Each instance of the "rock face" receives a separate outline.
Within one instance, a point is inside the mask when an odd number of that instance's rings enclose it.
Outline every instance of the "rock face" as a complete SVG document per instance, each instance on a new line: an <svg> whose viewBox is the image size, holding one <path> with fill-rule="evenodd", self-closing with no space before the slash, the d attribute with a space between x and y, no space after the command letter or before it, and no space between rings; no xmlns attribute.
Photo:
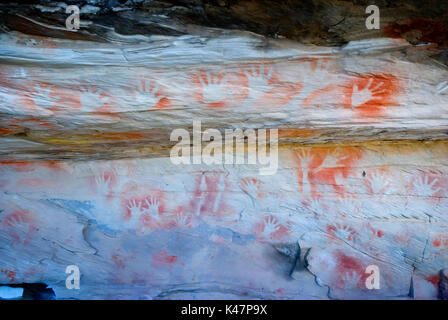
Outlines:
<svg viewBox="0 0 448 320"><path fill-rule="evenodd" d="M407 4L406 9L381 3L381 30L365 29L365 5L328 1L290 1L278 4L247 1L138 1L122 3L111 1L70 1L81 8L81 29L76 32L65 30L65 4L43 1L26 7L2 5L0 59L0 283L4 285L43 283L52 288L57 299L248 299L447 299L448 235L448 72L446 66L446 3ZM228 130L246 130L248 144L242 148L225 139ZM66 267L75 265L81 273L78 289L68 286ZM184 157L176 162L173 150L180 151ZM184 145L176 144L181 134ZM266 131L267 146L262 142Z"/></svg>

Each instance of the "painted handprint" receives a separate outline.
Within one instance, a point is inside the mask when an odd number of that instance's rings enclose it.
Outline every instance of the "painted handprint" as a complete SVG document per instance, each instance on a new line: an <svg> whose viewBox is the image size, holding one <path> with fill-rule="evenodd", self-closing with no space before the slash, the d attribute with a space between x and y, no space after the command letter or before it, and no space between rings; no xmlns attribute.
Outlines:
<svg viewBox="0 0 448 320"><path fill-rule="evenodd" d="M109 186L111 179L110 175L106 177L105 173L100 175L95 177L95 179L97 190L100 195L104 196L108 195L109 191Z"/></svg>
<svg viewBox="0 0 448 320"><path fill-rule="evenodd" d="M208 104L212 106L220 106L220 104L224 102L229 92L225 88L227 79L226 75L222 76L213 74L210 72L206 72L205 80L203 76L198 77L202 87L202 97L203 103Z"/></svg>
<svg viewBox="0 0 448 320"><path fill-rule="evenodd" d="M344 289L352 289L356 288L361 280L361 274L353 270L351 271L347 271L344 273L342 275L341 279L343 283L344 287Z"/></svg>
<svg viewBox="0 0 448 320"><path fill-rule="evenodd" d="M300 167L302 174L302 182L301 180L302 187L302 191L304 196L310 196L311 194L311 184L309 180L309 174L310 166L314 158L311 154L310 150L301 149L303 150L297 152L297 157L300 163Z"/></svg>
<svg viewBox="0 0 448 320"><path fill-rule="evenodd" d="M40 84L36 84L33 89L34 90L30 91L29 96L33 102L37 107L45 110L46 109L52 108L57 102L60 98L59 96L53 97L51 96L52 86L50 85L46 86L46 88L42 88Z"/></svg>
<svg viewBox="0 0 448 320"><path fill-rule="evenodd" d="M309 168L314 158L314 156L312 155L310 150L302 149L301 151L297 151L297 156L300 162L300 165L302 169L307 168Z"/></svg>
<svg viewBox="0 0 448 320"><path fill-rule="evenodd" d="M32 224L33 220L30 216L29 212L19 210L12 213L5 217L2 222L3 226L9 230L9 234L19 242L25 244L27 243L31 235L36 229Z"/></svg>
<svg viewBox="0 0 448 320"><path fill-rule="evenodd" d="M338 207L339 211L343 216L358 217L359 211L359 206L358 204L352 196L346 195L344 196L346 197L338 199Z"/></svg>
<svg viewBox="0 0 448 320"><path fill-rule="evenodd" d="M437 183L438 179L434 179L430 184L429 179L429 178L426 174L424 177L420 177L414 181L414 187L418 195L418 196L427 197L431 197L435 194L441 190L441 188L434 189L435 184Z"/></svg>
<svg viewBox="0 0 448 320"><path fill-rule="evenodd" d="M25 220L25 215L21 212L15 212L15 213L8 215L3 221L5 225L11 227L15 227L20 225L24 223L26 219Z"/></svg>
<svg viewBox="0 0 448 320"><path fill-rule="evenodd" d="M312 61L306 61L303 63L303 67L301 75L303 80L301 81L302 87L300 91L286 106L296 107L302 105L306 98L314 92L316 92L325 88L332 84L334 78L330 70L331 63L323 59L316 59Z"/></svg>
<svg viewBox="0 0 448 320"><path fill-rule="evenodd" d="M438 260L438 259L446 257L448 246L448 235L446 234L437 234L430 237L431 245L427 247L425 252L424 255L424 260L431 261Z"/></svg>
<svg viewBox="0 0 448 320"><path fill-rule="evenodd" d="M258 179L254 178L247 177L242 179L241 178L240 183L241 187L245 193L249 196L253 204L254 206L259 196L259 192L261 185L260 181Z"/></svg>
<svg viewBox="0 0 448 320"><path fill-rule="evenodd" d="M369 174L368 173L366 178L369 183L370 191L374 194L386 193L387 190L390 184L386 175L381 173L378 171Z"/></svg>
<svg viewBox="0 0 448 320"><path fill-rule="evenodd" d="M351 108L357 108L364 105L366 103L375 98L375 96L379 95L386 92L385 87L385 82L379 82L373 85L373 78L370 78L365 86L361 90L356 82L355 85L354 83L351 98Z"/></svg>
<svg viewBox="0 0 448 320"><path fill-rule="evenodd" d="M356 230L349 226L345 224L334 223L336 224L332 225L331 225L327 227L327 232L333 236L334 237L343 241L352 241L354 237L356 234Z"/></svg>
<svg viewBox="0 0 448 320"><path fill-rule="evenodd" d="M155 219L159 219L159 212L160 200L156 197L150 196L149 199L145 199L145 203L147 207L145 208L145 212L148 212L151 217Z"/></svg>
<svg viewBox="0 0 448 320"><path fill-rule="evenodd" d="M255 101L259 98L265 93L272 89L274 86L269 83L271 79L274 68L270 67L267 74L266 74L264 65L262 63L258 69L252 64L250 71L245 69L244 73L248 80L248 95L246 101L247 104L250 104Z"/></svg>
<svg viewBox="0 0 448 320"><path fill-rule="evenodd" d="M375 74L377 75L368 74L368 75L357 78L343 85L343 93L341 96L345 107L350 109L355 112L357 116L374 117L381 115L386 110L385 107L400 106L398 99L398 95L402 91L399 85L399 80L394 76L390 74Z"/></svg>
<svg viewBox="0 0 448 320"><path fill-rule="evenodd" d="M95 111L108 101L108 98L104 96L102 90L100 89L96 89L91 86L87 86L79 87L80 93L81 110L84 112L91 112Z"/></svg>
<svg viewBox="0 0 448 320"><path fill-rule="evenodd" d="M320 200L318 199L313 199L309 201L308 205L308 209L312 212L316 214L316 215L325 216L326 212L327 212L322 205Z"/></svg>
<svg viewBox="0 0 448 320"><path fill-rule="evenodd" d="M280 226L278 221L275 217L271 216L265 218L264 223L263 235L268 236L272 235L274 233L279 230Z"/></svg>
<svg viewBox="0 0 448 320"><path fill-rule="evenodd" d="M158 84L154 84L148 79L142 79L136 87L135 96L135 100L131 103L136 109L141 110L146 110L154 108L158 105L160 101L167 97L160 93L159 86Z"/></svg>
<svg viewBox="0 0 448 320"><path fill-rule="evenodd" d="M185 213L183 210L179 210L174 216L174 221L177 227L183 228L187 228L190 227L191 221L191 216Z"/></svg>
<svg viewBox="0 0 448 320"><path fill-rule="evenodd" d="M142 205L141 201L134 200L130 200L129 199L128 204L126 207L128 208L130 214L130 218L131 222L137 222L143 212Z"/></svg>
<svg viewBox="0 0 448 320"><path fill-rule="evenodd" d="M320 167L325 168L334 168L339 167L341 166L340 161L342 161L348 158L348 155L343 156L339 150L334 150L333 152L329 151L327 156L325 158Z"/></svg>
<svg viewBox="0 0 448 320"><path fill-rule="evenodd" d="M332 82L333 78L330 72L330 65L329 61L325 61L324 59L317 59L315 68L313 70L313 63L310 61L306 61L304 65L303 82L303 86L310 88L317 85L318 87L313 89L321 89L327 86Z"/></svg>

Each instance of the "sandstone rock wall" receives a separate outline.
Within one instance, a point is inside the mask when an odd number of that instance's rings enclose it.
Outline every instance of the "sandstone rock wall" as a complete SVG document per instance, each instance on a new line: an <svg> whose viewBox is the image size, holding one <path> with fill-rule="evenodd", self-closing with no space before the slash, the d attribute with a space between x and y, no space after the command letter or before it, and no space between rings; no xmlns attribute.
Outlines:
<svg viewBox="0 0 448 320"><path fill-rule="evenodd" d="M60 4L46 3L24 7L4 5L0 49L0 284L45 283L54 290L57 298L106 299L129 298L166 299L239 298L274 299L375 299L441 299L441 272L448 264L448 144L448 73L445 63L446 41L439 35L444 26L431 3L422 7L420 17L411 3L406 10L385 5L381 31L365 31L363 5L306 1L275 6L267 1L263 10L272 7L271 15L263 15L257 2L151 2L94 4L99 10L86 8L79 32L69 32L61 25L66 17ZM278 150L278 166L273 175L260 174L264 164L173 164L169 155L175 142L169 139L174 129L193 131L193 121L201 121L202 131L217 129L224 137L226 129L278 130L278 144L268 146L267 152ZM80 290L67 290L65 269L70 265L78 266L82 274ZM366 289L367 267L374 265L380 270L380 289ZM240 159L263 151L259 144L255 149L222 149L223 155L233 150ZM313 13L308 19L295 5ZM276 13L281 21L272 35ZM431 21L420 31L419 19ZM190 155L197 160L201 156L195 151Z"/></svg>

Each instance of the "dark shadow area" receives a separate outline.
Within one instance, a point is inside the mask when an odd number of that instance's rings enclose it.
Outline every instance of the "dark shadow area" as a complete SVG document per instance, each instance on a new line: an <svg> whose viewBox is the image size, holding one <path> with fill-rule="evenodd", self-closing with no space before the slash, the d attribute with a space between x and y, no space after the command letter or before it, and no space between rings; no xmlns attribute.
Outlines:
<svg viewBox="0 0 448 320"><path fill-rule="evenodd" d="M54 290L47 285L43 283L24 283L20 284L16 284L0 285L0 287L6 286L12 288L23 288L23 294L21 299L13 299L16 300L55 300L56 298ZM9 300L7 299L2 299L0 296L0 300Z"/></svg>

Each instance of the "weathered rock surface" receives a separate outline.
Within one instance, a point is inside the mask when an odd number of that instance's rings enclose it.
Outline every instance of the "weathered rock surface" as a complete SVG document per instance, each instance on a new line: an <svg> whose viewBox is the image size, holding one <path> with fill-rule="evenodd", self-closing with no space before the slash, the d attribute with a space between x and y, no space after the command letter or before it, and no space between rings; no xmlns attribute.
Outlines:
<svg viewBox="0 0 448 320"><path fill-rule="evenodd" d="M345 299L349 298L372 299L446 299L446 270L448 263L448 72L445 64L447 43L443 20L447 13L433 3L419 7L411 2L406 8L384 4L382 28L378 31L364 29L365 7L344 2L294 1L275 7L269 2L239 1L197 1L124 3L89 1L100 10L88 8L81 12L81 30L72 33L64 29L64 5L45 2L23 8L4 4L0 50L0 284L46 283L59 299L102 299L133 298L162 299ZM225 129L278 129L278 169L274 175L260 175L263 164L172 164L170 134L177 128L192 132L193 120L201 120L202 130L216 129L224 135ZM78 265L82 276L79 290L66 289L66 266ZM368 289L366 268L373 265L380 271L380 288ZM423 29L418 21L431 21Z"/></svg>

